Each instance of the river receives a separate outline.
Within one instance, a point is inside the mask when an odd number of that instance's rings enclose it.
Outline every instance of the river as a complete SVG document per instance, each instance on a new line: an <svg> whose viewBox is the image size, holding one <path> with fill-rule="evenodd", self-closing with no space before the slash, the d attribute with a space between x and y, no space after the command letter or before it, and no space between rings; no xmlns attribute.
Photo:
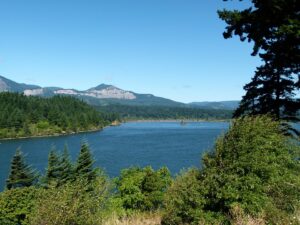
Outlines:
<svg viewBox="0 0 300 225"><path fill-rule="evenodd" d="M10 167L10 162L17 148L20 148L26 154L26 161L41 173L43 173L47 165L48 152L53 144L60 152L67 143L72 160L75 160L79 152L81 142L84 140L88 141L95 160L95 165L104 169L110 177L118 176L121 169L133 166L145 166L150 165L156 169L162 166L167 166L173 174L178 173L181 169L193 166L199 167L201 164L201 155L206 151L212 149L216 138L227 130L229 125L227 122L190 122L183 125L178 122L130 122L124 123L119 126L108 127L101 131L88 133L83 133L65 136L36 138L0 141L0 190L3 190Z"/></svg>

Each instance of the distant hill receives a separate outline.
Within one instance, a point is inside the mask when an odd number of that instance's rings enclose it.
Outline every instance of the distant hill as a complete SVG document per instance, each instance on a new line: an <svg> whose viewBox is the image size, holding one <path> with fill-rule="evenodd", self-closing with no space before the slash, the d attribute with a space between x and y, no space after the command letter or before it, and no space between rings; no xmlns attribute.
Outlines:
<svg viewBox="0 0 300 225"><path fill-rule="evenodd" d="M142 120L146 119L155 120L166 120L170 119L181 120L224 120L231 119L233 111L231 110L211 109L207 109L191 107L178 107L156 106L145 106L123 105L108 105L106 106L99 106L95 108L100 111L106 113L110 113L119 115L123 120Z"/></svg>
<svg viewBox="0 0 300 225"><path fill-rule="evenodd" d="M36 85L32 85L20 83L15 82L6 78L2 76L0 76L0 92L6 92L4 91L15 92L23 92L28 89L39 89L40 87Z"/></svg>
<svg viewBox="0 0 300 225"><path fill-rule="evenodd" d="M190 106L199 108L210 109L221 109L230 110L234 110L239 106L239 102L241 101L234 100L232 101L225 101L211 102L207 101L201 102L194 102L187 104Z"/></svg>
<svg viewBox="0 0 300 225"><path fill-rule="evenodd" d="M112 85L102 84L83 91L81 91L74 89L66 89L58 87L42 87L35 85L29 85L15 82L4 77L0 75L0 92L16 92L23 93L27 96L37 96L48 97L56 95L64 95L73 96L83 100L89 104L98 106L105 105L115 104L130 105L137 105L150 106L154 105L161 106L185 106L185 104L168 99L160 97L155 96L151 94L141 94L121 89Z"/></svg>
<svg viewBox="0 0 300 225"><path fill-rule="evenodd" d="M116 105L139 106L154 106L177 107L183 107L196 108L209 109L232 110L236 109L240 101L231 101L209 102L194 102L186 104L150 94L141 94L130 91L124 90L115 86L106 84L101 84L97 86L82 91L74 89L66 89L58 87L43 87L36 85L32 85L20 83L10 80L0 75L0 92L15 92L22 93L27 96L33 96L50 97L56 95L64 95L76 97L83 100L91 105L99 106Z"/></svg>

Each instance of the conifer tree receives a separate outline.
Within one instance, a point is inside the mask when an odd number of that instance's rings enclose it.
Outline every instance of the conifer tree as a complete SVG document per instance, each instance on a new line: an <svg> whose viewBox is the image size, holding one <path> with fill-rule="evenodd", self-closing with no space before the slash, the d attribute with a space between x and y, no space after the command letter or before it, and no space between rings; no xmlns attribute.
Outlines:
<svg viewBox="0 0 300 225"><path fill-rule="evenodd" d="M297 112L300 108L299 90L300 86L300 47L299 49L300 37L299 32L300 28L299 11L300 9L298 0L273 0L269 1L261 0L251 0L252 6L242 10L223 10L218 12L221 19L227 23L226 31L223 34L224 38L230 38L234 35L239 36L241 41L254 42L252 56L258 55L263 60L263 65L257 68L255 75L251 82L244 87L246 94L243 98L240 106L235 113L235 117L248 114L252 115L270 113L277 119L282 119L291 121L300 120L297 117Z"/></svg>
<svg viewBox="0 0 300 225"><path fill-rule="evenodd" d="M57 186L60 178L61 170L60 159L56 151L54 146L53 145L49 153L48 160L48 165L46 170L45 183L49 186L53 186L51 185Z"/></svg>
<svg viewBox="0 0 300 225"><path fill-rule="evenodd" d="M32 186L36 181L38 176L36 172L30 166L26 164L23 153L18 148L13 158L11 164L11 168L9 176L7 180L6 181L6 187L7 189L11 189L21 187L25 187Z"/></svg>
<svg viewBox="0 0 300 225"><path fill-rule="evenodd" d="M60 163L61 165L61 171L60 184L64 184L70 181L74 180L74 171L72 163L70 159L69 150L68 152L68 147L65 143L63 154L62 154Z"/></svg>
<svg viewBox="0 0 300 225"><path fill-rule="evenodd" d="M90 181L91 180L92 180L96 177L96 173L95 169L93 169L94 160L92 156L88 145L87 142L83 142L81 146L80 152L76 163L75 173L77 177L82 177Z"/></svg>

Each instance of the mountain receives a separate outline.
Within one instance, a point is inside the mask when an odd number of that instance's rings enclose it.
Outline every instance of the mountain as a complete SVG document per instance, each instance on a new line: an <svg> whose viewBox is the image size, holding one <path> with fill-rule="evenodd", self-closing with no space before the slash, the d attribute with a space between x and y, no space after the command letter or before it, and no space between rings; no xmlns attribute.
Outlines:
<svg viewBox="0 0 300 225"><path fill-rule="evenodd" d="M239 101L230 101L208 102L194 102L187 104L182 103L149 94L141 94L130 91L127 91L114 86L113 85L101 84L83 91L78 90L74 89L66 89L58 87L41 87L37 85L33 85L15 82L4 77L0 75L0 92L6 91L23 93L27 96L33 96L50 97L56 95L68 95L76 97L83 100L88 103L92 105L98 106L105 105L121 105L144 106L157 106L180 107L187 107L209 109L218 109L233 110L238 107Z"/></svg>
<svg viewBox="0 0 300 225"><path fill-rule="evenodd" d="M21 83L17 83L2 76L0 76L0 92L8 91L13 92L23 92L28 89L36 90L42 88L36 85L30 85Z"/></svg>
<svg viewBox="0 0 300 225"><path fill-rule="evenodd" d="M234 110L239 106L239 102L241 101L234 100L232 101L223 101L211 102L207 101L201 102L193 102L188 104L189 106L194 107L208 109L219 109Z"/></svg>
<svg viewBox="0 0 300 225"><path fill-rule="evenodd" d="M66 89L58 87L42 87L35 85L31 85L20 83L15 82L4 77L0 75L0 92L4 92L4 91L24 93L24 95L29 96L37 96L48 97L56 95L68 95L76 97L81 99L92 105L97 105L95 106L104 105L116 104L129 105L137 105L150 106L154 105L161 106L185 106L185 104L168 99L160 97L155 96L151 94L141 94L121 89L112 85L102 84L83 91L81 91L74 89Z"/></svg>

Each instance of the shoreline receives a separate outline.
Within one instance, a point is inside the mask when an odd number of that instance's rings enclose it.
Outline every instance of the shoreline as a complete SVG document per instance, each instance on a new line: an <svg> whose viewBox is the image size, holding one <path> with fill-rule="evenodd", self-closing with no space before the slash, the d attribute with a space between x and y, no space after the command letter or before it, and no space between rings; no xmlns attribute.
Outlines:
<svg viewBox="0 0 300 225"><path fill-rule="evenodd" d="M201 122L230 122L231 119L210 120L202 119L187 119L189 120L179 119L130 119L128 120L124 120L119 122L115 121L110 124L100 128L93 129L82 131L73 132L59 133L43 135L26 136L20 137L4 138L0 138L0 143L1 145L1 141L18 140L36 138L55 137L71 135L83 133L89 133L101 131L109 127L122 125L120 124L125 123L135 122L140 123L144 122L148 123L155 122L161 123L165 122L170 123L179 122L177 123L184 122L182 123Z"/></svg>
<svg viewBox="0 0 300 225"><path fill-rule="evenodd" d="M224 119L216 120L218 119L213 120L199 119L128 119L130 120L126 120L122 121L122 123L131 122L182 122L186 123L191 122L230 122L231 119Z"/></svg>
<svg viewBox="0 0 300 225"><path fill-rule="evenodd" d="M113 122L109 125L107 125L103 127L99 128L93 129L82 131L73 132L59 133L44 135L25 136L21 137L5 138L0 138L0 143L1 141L18 140L36 138L53 137L65 136L70 135L84 133L89 133L101 131L106 128L109 127L113 126L117 126L121 123L115 122Z"/></svg>

